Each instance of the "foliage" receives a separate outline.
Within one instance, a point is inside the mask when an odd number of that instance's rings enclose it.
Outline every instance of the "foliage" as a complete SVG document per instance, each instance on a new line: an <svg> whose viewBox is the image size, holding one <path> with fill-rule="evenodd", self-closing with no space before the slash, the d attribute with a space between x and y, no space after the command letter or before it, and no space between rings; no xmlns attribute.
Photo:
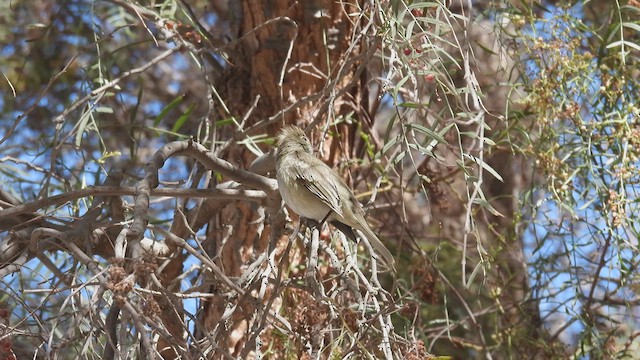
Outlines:
<svg viewBox="0 0 640 360"><path fill-rule="evenodd" d="M0 273L2 281L0 312L0 357L125 358L405 358L410 359L447 358L612 358L637 352L638 254L636 211L640 133L638 129L638 6L633 0L624 6L596 1L568 8L495 1L489 5L457 1L293 2L268 8L246 1L129 1L17 1L0 11L3 87L0 144ZM307 127L319 155L341 172L369 208L370 222L397 256L397 272L378 273L365 243L351 244L336 231L304 230L282 210L268 157L276 132L285 122ZM609 14L607 23L589 13Z"/></svg>
<svg viewBox="0 0 640 360"><path fill-rule="evenodd" d="M529 132L533 136L526 150L535 161L537 172L546 181L532 189L526 203L531 218L529 247L533 257L530 263L533 295L541 301L541 316L550 330L551 339L562 338L565 342L576 343L574 357L605 358L634 354L638 350L632 340L638 336L638 322L633 314L637 311L636 269L639 262L637 216L638 164L638 117L639 113L638 81L639 30L633 21L637 18L639 7L630 6L612 6L608 9L610 17L615 20L608 28L573 16L580 8L560 9L546 20L536 20L537 26L519 40L527 59L528 76L524 84L529 95L523 103L535 120Z"/></svg>

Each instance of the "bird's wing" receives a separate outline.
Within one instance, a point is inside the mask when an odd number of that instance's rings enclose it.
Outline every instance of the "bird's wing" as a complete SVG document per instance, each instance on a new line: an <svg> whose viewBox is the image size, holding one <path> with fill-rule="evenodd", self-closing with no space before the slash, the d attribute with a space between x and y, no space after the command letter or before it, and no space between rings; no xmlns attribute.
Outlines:
<svg viewBox="0 0 640 360"><path fill-rule="evenodd" d="M293 168L291 169L296 171L296 175L302 185L313 194L317 197L333 211L339 215L342 216L341 202L337 185L334 178L333 170L316 158L317 162L310 161L306 163L308 166ZM321 171L323 166L326 167L325 171Z"/></svg>

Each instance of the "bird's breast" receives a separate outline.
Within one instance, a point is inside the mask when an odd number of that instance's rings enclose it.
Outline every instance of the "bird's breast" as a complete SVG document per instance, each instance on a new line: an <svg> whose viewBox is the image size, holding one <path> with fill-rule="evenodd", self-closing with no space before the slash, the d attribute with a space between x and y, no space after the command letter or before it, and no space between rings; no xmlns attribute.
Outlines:
<svg viewBox="0 0 640 360"><path fill-rule="evenodd" d="M277 179L280 192L284 201L288 207L300 216L318 221L322 221L327 215L330 210L331 209L305 187L298 182L294 181L286 181L279 173Z"/></svg>

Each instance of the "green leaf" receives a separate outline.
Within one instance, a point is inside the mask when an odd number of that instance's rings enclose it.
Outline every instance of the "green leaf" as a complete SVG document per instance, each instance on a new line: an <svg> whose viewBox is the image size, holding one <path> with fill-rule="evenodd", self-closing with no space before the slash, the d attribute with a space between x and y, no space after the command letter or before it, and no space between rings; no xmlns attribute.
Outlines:
<svg viewBox="0 0 640 360"><path fill-rule="evenodd" d="M472 155L467 154L463 154L477 164L481 166L481 168L488 172L492 175L498 180L502 182L504 182L503 178L490 166L487 163L480 159Z"/></svg>
<svg viewBox="0 0 640 360"><path fill-rule="evenodd" d="M389 149L395 145L399 139L399 136L395 136L385 143L382 149L379 153L379 157L385 154Z"/></svg>
<svg viewBox="0 0 640 360"><path fill-rule="evenodd" d="M250 136L238 142L238 144L241 144L246 146L248 150L250 150L254 155L259 156L263 155L263 151L258 147L255 145L258 143L264 142L269 139L267 135L265 134L259 134L254 136Z"/></svg>
<svg viewBox="0 0 640 360"><path fill-rule="evenodd" d="M403 102L398 105L399 107L410 108L424 108L425 106L424 104L409 102Z"/></svg>
<svg viewBox="0 0 640 360"><path fill-rule="evenodd" d="M100 106L95 108L95 111L99 113L107 113L111 114L113 113L113 109L109 107L104 106Z"/></svg>
<svg viewBox="0 0 640 360"><path fill-rule="evenodd" d="M483 199L479 198L475 198L473 201L474 203L479 205L489 211L489 212L495 216L500 217L504 217L504 215L499 212L487 201Z"/></svg>
<svg viewBox="0 0 640 360"><path fill-rule="evenodd" d="M189 136L179 133L156 127L149 127L150 130L153 130L160 134L162 133L165 134L171 135L176 137L179 139L187 139L190 137Z"/></svg>
<svg viewBox="0 0 640 360"><path fill-rule="evenodd" d="M622 40L611 43L605 47L607 48L611 48L620 46L624 46L623 45L634 49L640 51L640 46L634 43L628 41Z"/></svg>
<svg viewBox="0 0 640 360"><path fill-rule="evenodd" d="M154 122L154 126L157 126L161 120L165 117L167 113L180 104L184 100L186 96L183 94L173 100L161 110L161 112L155 117Z"/></svg>
<svg viewBox="0 0 640 360"><path fill-rule="evenodd" d="M640 25L634 23L628 22L623 22L622 25L622 27L624 27L632 29L638 31L636 32L640 32Z"/></svg>
<svg viewBox="0 0 640 360"><path fill-rule="evenodd" d="M429 149L419 144L413 143L411 143L407 145L409 148L414 149L420 152L421 154L433 157L433 152Z"/></svg>
<svg viewBox="0 0 640 360"><path fill-rule="evenodd" d="M234 122L233 118L225 118L227 119L222 119L215 121L214 126L216 127L220 127L234 124Z"/></svg>
<svg viewBox="0 0 640 360"><path fill-rule="evenodd" d="M446 144L447 142L442 136L441 134L437 133L432 130L427 128L424 126L417 124L408 124L407 126L419 132L424 134L429 138L436 141L441 143Z"/></svg>
<svg viewBox="0 0 640 360"><path fill-rule="evenodd" d="M134 124L136 116L140 106L143 93L143 89L142 82L140 82L140 86L137 95L137 99L134 107L131 112L129 119L130 124Z"/></svg>
<svg viewBox="0 0 640 360"><path fill-rule="evenodd" d="M82 115L77 126L77 130L75 140L75 146L80 147L82 143L82 137L92 116L92 114L91 109L86 109L86 110Z"/></svg>
<svg viewBox="0 0 640 360"><path fill-rule="evenodd" d="M180 129L188 119L192 112L193 112L195 105L195 103L192 103L183 114L179 117L174 125L171 130L173 132L178 132Z"/></svg>
<svg viewBox="0 0 640 360"><path fill-rule="evenodd" d="M399 162L403 160L403 159L406 155L406 150L404 150L402 151L396 155L393 161L394 164L398 164Z"/></svg>

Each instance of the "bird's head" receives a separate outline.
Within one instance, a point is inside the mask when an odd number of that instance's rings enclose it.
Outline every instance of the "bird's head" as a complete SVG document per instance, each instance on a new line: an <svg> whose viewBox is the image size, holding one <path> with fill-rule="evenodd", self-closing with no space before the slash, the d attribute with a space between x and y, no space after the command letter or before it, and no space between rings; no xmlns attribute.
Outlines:
<svg viewBox="0 0 640 360"><path fill-rule="evenodd" d="M287 126L282 129L278 136L278 154L282 154L286 152L301 151L311 154L313 153L313 149L308 139L303 130L296 126Z"/></svg>

